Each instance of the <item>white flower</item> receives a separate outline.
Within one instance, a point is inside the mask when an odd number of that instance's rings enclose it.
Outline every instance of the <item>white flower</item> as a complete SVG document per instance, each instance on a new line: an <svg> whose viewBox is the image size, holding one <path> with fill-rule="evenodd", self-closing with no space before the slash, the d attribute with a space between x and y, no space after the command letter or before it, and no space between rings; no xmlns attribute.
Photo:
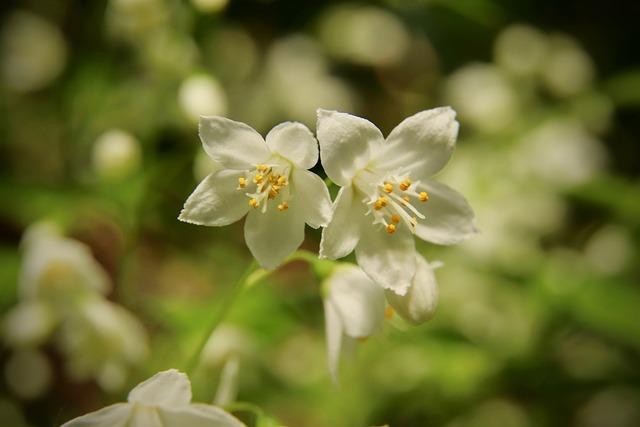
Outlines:
<svg viewBox="0 0 640 427"><path fill-rule="evenodd" d="M126 427L165 427L180 426L241 427L245 425L231 415L219 408L211 405L195 403L191 403L191 385L187 376L174 369L170 369L157 374L136 386L129 394L127 403L118 403L74 419L64 424L63 427L121 426Z"/></svg>
<svg viewBox="0 0 640 427"><path fill-rule="evenodd" d="M336 382L341 349L350 345L357 339L365 339L379 331L382 327L385 318L392 318L395 309L401 317L410 323L417 325L425 322L433 317L438 302L438 292L433 269L437 267L436 263L430 264L421 256L416 255L417 269L406 295L400 296L391 291L383 291L382 287L370 280L360 268L351 264L340 264L323 283L325 318L329 370L332 377ZM385 292L386 300L390 306L385 307Z"/></svg>
<svg viewBox="0 0 640 427"><path fill-rule="evenodd" d="M404 120L384 139L380 131L367 120L340 112L319 110L317 135L320 143L322 164L331 181L342 186L333 205L333 217L323 232L319 257L334 259L344 257L355 249L358 264L372 280L401 295L405 294L416 271L416 259L413 234L424 240L439 244L452 244L460 242L476 232L473 212L464 197L447 186L429 179L448 162L454 148L458 129L454 111L449 106L421 112Z"/></svg>
<svg viewBox="0 0 640 427"><path fill-rule="evenodd" d="M383 289L378 285L372 282L358 267L351 264L340 264L323 284L327 346L329 370L333 379L337 381L337 374L339 359L342 347L357 339L364 339L372 335L381 329L384 320L385 306L385 299Z"/></svg>
<svg viewBox="0 0 640 427"><path fill-rule="evenodd" d="M179 217L181 221L208 226L225 226L237 221L248 213L244 229L245 239L248 247L261 266L268 269L274 269L301 244L304 238L304 222L315 228L326 225L331 215L330 197L325 184L318 176L308 171L318 160L318 150L316 140L308 129L300 123L286 122L273 128L264 139L254 130L245 124L221 117L201 117L200 136L204 149L211 158L221 164L224 169L206 177L188 198Z"/></svg>

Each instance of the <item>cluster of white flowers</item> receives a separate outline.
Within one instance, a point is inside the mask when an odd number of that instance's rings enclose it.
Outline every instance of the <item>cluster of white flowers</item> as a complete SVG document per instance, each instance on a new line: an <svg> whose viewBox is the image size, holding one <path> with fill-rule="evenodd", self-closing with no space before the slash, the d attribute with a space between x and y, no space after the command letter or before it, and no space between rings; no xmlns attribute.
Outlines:
<svg viewBox="0 0 640 427"><path fill-rule="evenodd" d="M395 310L409 323L418 324L431 318L437 303L437 290L432 266L416 252L413 235L432 243L448 245L460 242L476 233L473 211L463 196L447 186L431 179L448 163L454 149L459 126L452 108L442 107L417 113L401 122L385 139L377 127L365 119L336 111L318 110L317 138L301 123L286 122L274 127L265 138L245 124L218 116L200 118L200 136L205 152L222 168L208 175L188 198L179 217L181 221L208 226L226 226L247 216L244 227L247 246L260 265L267 269L275 269L300 246L304 238L304 223L316 228L323 227L319 258L342 259L354 250L359 267L339 264L325 281L325 305L330 365L334 377L343 336L361 338L369 336L379 328L387 311L389 315ZM341 187L333 204L324 180L309 171L317 162L319 156L329 180Z"/></svg>
<svg viewBox="0 0 640 427"><path fill-rule="evenodd" d="M25 252L22 270L18 285L19 303L8 312L3 322L3 333L5 342L13 351L6 368L7 381L17 394L25 398L36 397L45 391L51 382L51 369L40 347L49 341L64 356L66 372L75 380L95 379L101 387L107 390L116 390L124 385L128 369L144 360L148 353L146 332L137 319L128 311L103 297L110 287L107 275L91 254L90 249L78 241L60 236L51 224L41 223L33 226L26 232L22 243Z"/></svg>

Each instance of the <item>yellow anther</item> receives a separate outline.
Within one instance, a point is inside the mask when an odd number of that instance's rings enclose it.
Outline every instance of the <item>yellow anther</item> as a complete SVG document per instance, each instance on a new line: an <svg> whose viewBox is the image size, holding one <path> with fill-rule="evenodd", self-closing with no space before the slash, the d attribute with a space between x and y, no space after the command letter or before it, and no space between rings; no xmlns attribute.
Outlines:
<svg viewBox="0 0 640 427"><path fill-rule="evenodd" d="M382 196L375 201L374 208L375 210L379 210L387 206L388 201L386 197Z"/></svg>
<svg viewBox="0 0 640 427"><path fill-rule="evenodd" d="M276 182L279 186L285 186L287 185L287 181L286 177L282 176L278 176Z"/></svg>
<svg viewBox="0 0 640 427"><path fill-rule="evenodd" d="M269 196L268 194L269 199L273 199L279 194L279 190L276 186L272 186L269 191Z"/></svg>
<svg viewBox="0 0 640 427"><path fill-rule="evenodd" d="M403 191L406 191L411 185L411 181L407 179L405 179L399 184L399 188Z"/></svg>
<svg viewBox="0 0 640 427"><path fill-rule="evenodd" d="M256 164L256 169L260 172L265 172L270 168L267 165L263 164L258 164L257 166Z"/></svg>
<svg viewBox="0 0 640 427"><path fill-rule="evenodd" d="M393 317L394 313L394 312L393 308L389 305L387 305L385 309L384 315L385 319L389 320Z"/></svg>
<svg viewBox="0 0 640 427"><path fill-rule="evenodd" d="M387 193L392 193L393 191L393 185L391 183L385 182L383 186L383 190Z"/></svg>
<svg viewBox="0 0 640 427"><path fill-rule="evenodd" d="M361 343L365 343L368 339L368 337L358 337L357 340Z"/></svg>
<svg viewBox="0 0 640 427"><path fill-rule="evenodd" d="M386 230L388 234L392 234L395 233L396 229L396 225L394 224L389 224L386 226Z"/></svg>
<svg viewBox="0 0 640 427"><path fill-rule="evenodd" d="M391 221L396 224L400 222L401 219L399 215L395 214L391 216Z"/></svg>
<svg viewBox="0 0 640 427"><path fill-rule="evenodd" d="M421 202L425 202L429 200L429 196L428 193L423 191L419 193L419 199Z"/></svg>
<svg viewBox="0 0 640 427"><path fill-rule="evenodd" d="M277 207L279 211L284 211L288 209L288 203L286 202L281 202Z"/></svg>
<svg viewBox="0 0 640 427"><path fill-rule="evenodd" d="M246 187L247 183L247 182L246 178L242 177L239 177L238 180L239 187L242 188Z"/></svg>
<svg viewBox="0 0 640 427"><path fill-rule="evenodd" d="M256 174L253 179L253 182L257 184L259 184L263 182L264 178L265 177L261 174Z"/></svg>
<svg viewBox="0 0 640 427"><path fill-rule="evenodd" d="M254 208L257 208L259 205L259 203L257 199L253 198L252 197L249 201L249 205Z"/></svg>

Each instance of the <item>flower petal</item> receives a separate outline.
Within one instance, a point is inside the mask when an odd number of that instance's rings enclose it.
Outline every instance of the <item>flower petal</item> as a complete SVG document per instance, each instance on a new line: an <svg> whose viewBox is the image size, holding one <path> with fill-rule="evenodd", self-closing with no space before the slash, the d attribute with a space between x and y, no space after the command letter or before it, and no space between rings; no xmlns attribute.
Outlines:
<svg viewBox="0 0 640 427"><path fill-rule="evenodd" d="M341 319L345 334L353 338L365 338L370 336L381 329L384 320L385 300L383 288L371 281L361 269L351 264L346 264L335 269L334 273L327 279L326 285L328 289L329 297Z"/></svg>
<svg viewBox="0 0 640 427"><path fill-rule="evenodd" d="M186 374L180 372L175 369L159 372L152 377L137 385L129 394L128 401L131 403L139 403L143 405L152 406L181 407L189 404L192 398L190 382Z"/></svg>
<svg viewBox="0 0 640 427"><path fill-rule="evenodd" d="M272 153L276 153L289 160L298 167L304 169L310 169L317 163L319 154L317 141L313 135L307 127L300 123L294 122L284 122L274 127L266 136L266 142Z"/></svg>
<svg viewBox="0 0 640 427"><path fill-rule="evenodd" d="M211 158L221 164L226 168L240 170L252 169L256 164L263 163L271 154L269 149L261 135L244 123L234 121L223 117L213 116L204 117L200 118L199 133L204 149Z"/></svg>
<svg viewBox="0 0 640 427"><path fill-rule="evenodd" d="M390 289L401 296L407 292L415 272L415 252L414 239L407 227L399 227L395 233L390 235L382 228L366 222L367 226L363 227L360 239L355 251L358 264L371 279L386 289Z"/></svg>
<svg viewBox="0 0 640 427"><path fill-rule="evenodd" d="M161 418L159 408L152 406L134 406L131 416L126 426L129 427L169 427L164 424Z"/></svg>
<svg viewBox="0 0 640 427"><path fill-rule="evenodd" d="M383 145L383 136L377 127L365 119L344 113L318 109L317 134L320 145L321 161L325 171L331 180L341 186L348 186L358 170L366 166L370 159L371 153L378 146Z"/></svg>
<svg viewBox="0 0 640 427"><path fill-rule="evenodd" d="M352 186L349 186L341 188L333 204L333 212L331 220L325 229L323 229L320 246L319 257L322 258L335 259L344 257L354 250L360 238L360 224L366 220L364 206L357 197Z"/></svg>
<svg viewBox="0 0 640 427"><path fill-rule="evenodd" d="M444 167L450 158L455 146L459 125L455 118L456 114L454 110L449 107L441 107L420 112L404 120L389 134L383 148L376 154L374 162L377 168L402 173L410 173L414 180L421 180L431 177Z"/></svg>
<svg viewBox="0 0 640 427"><path fill-rule="evenodd" d="M416 255L416 272L411 285L406 295L400 296L391 291L384 292L389 303L400 316L408 322L417 325L421 324L431 319L435 313L438 300L438 291L433 268L422 256Z"/></svg>
<svg viewBox="0 0 640 427"><path fill-rule="evenodd" d="M315 174L309 171L295 168L293 174L293 182L295 198L293 201L303 209L303 216L307 224L314 228L327 225L331 217L332 211L330 196L327 187L322 179Z"/></svg>
<svg viewBox="0 0 640 427"><path fill-rule="evenodd" d="M159 411L163 424L162 425L168 427L181 427L185 426L194 427L246 427L246 425L228 413L216 406L196 403L182 408L164 408Z"/></svg>
<svg viewBox="0 0 640 427"><path fill-rule="evenodd" d="M414 206L427 218L418 222L416 229L416 235L422 239L437 244L448 245L458 243L477 233L474 212L466 200L460 193L441 183L431 180L427 180L420 183L418 191L426 191L429 195L429 200L424 203L419 203Z"/></svg>
<svg viewBox="0 0 640 427"><path fill-rule="evenodd" d="M336 383L338 382L338 368L340 357L341 347L343 336L343 329L340 317L333 302L329 300L324 300L325 322L327 349L327 353L328 369L333 381Z"/></svg>
<svg viewBox="0 0 640 427"><path fill-rule="evenodd" d="M130 417L133 408L132 405L125 403L118 403L76 418L69 421L62 425L62 427L125 427Z"/></svg>
<svg viewBox="0 0 640 427"><path fill-rule="evenodd" d="M216 226L224 226L236 222L244 216L249 209L248 199L242 191L238 190L238 178L244 176L244 172L228 170L223 170L208 176L200 183L188 198L178 218L182 221L199 225Z"/></svg>
<svg viewBox="0 0 640 427"><path fill-rule="evenodd" d="M252 209L247 216L244 229L245 241L253 256L264 269L275 269L292 253L300 246L304 239L304 219L302 215L303 209L292 198L289 209L281 212L274 206L270 206L264 214L258 209Z"/></svg>

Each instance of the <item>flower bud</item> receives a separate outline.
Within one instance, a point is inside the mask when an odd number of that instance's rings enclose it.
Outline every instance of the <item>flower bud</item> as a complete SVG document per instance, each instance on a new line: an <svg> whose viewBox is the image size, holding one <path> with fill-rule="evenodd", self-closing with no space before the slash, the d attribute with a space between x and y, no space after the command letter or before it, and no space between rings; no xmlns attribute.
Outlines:
<svg viewBox="0 0 640 427"><path fill-rule="evenodd" d="M416 256L416 272L409 289L405 295L400 296L391 290L385 290L387 301L400 316L406 321L415 325L421 324L429 320L434 316L438 300L438 292L434 272L433 273L434 266L429 264L422 256Z"/></svg>

